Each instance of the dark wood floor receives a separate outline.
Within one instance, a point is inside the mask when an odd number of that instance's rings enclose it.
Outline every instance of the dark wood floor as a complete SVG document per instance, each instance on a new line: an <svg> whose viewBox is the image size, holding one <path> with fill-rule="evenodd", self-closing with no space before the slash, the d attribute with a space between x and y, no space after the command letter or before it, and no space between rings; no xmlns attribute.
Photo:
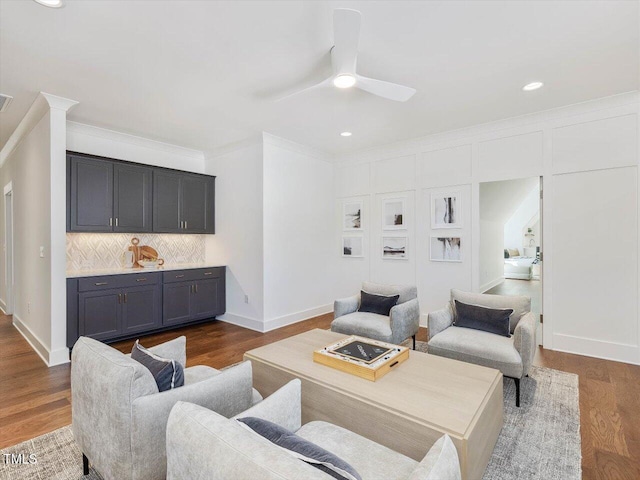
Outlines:
<svg viewBox="0 0 640 480"><path fill-rule="evenodd" d="M640 366L637 366L540 349L536 356L535 364L577 374L579 379L583 468L583 478L589 480L640 480ZM71 423L69 365L48 368L11 324L11 317L0 316L0 449L64 426ZM141 343L151 346L183 334L187 336L187 366L203 364L219 368L238 362L246 351L313 328L328 328L332 315L324 315L271 332L262 334L221 322L214 322L144 337ZM133 341L118 342L115 347L124 352L130 351ZM426 340L426 330L421 329L418 340Z"/></svg>

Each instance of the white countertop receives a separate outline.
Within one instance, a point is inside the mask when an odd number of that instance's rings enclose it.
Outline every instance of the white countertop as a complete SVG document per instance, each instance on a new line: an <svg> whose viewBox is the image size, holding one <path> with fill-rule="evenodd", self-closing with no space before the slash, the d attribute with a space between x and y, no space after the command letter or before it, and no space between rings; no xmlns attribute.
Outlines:
<svg viewBox="0 0 640 480"><path fill-rule="evenodd" d="M67 270L66 274L67 278L75 278L95 276L129 274L154 272L171 271L176 270L193 269L219 267L223 265L217 265L206 263L184 263L180 264L165 264L165 265L153 268L123 268L125 267L102 269L93 269Z"/></svg>

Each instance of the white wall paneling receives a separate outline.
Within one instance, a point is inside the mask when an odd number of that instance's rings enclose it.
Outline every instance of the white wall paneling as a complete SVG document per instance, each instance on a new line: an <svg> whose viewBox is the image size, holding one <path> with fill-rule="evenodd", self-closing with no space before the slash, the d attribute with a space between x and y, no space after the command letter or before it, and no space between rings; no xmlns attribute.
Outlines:
<svg viewBox="0 0 640 480"><path fill-rule="evenodd" d="M379 194L375 195L373 202L371 227L370 234L371 280L378 283L399 284L406 283L415 285L416 246L415 239L416 224L415 219L415 191L404 191ZM397 200L404 200L405 209L404 214L406 228L389 230L383 230L383 206L385 200ZM383 237L408 237L408 259L391 259L382 257Z"/></svg>
<svg viewBox="0 0 640 480"><path fill-rule="evenodd" d="M416 176L416 155L410 155L396 158L380 160L372 165L372 189L376 192L389 192L411 190L415 188Z"/></svg>
<svg viewBox="0 0 640 480"><path fill-rule="evenodd" d="M450 185L459 182L470 182L472 175L472 145L462 145L449 148L426 152L423 152L418 163L417 173L418 185L421 187L433 187Z"/></svg>
<svg viewBox="0 0 640 480"><path fill-rule="evenodd" d="M422 315L421 324L426 325L427 313L444 307L449 298L449 292L451 288L458 288L464 290L472 290L471 264L472 252L471 233L472 229L471 206L471 184L465 185L454 185L449 187L420 189L418 197L416 231L416 278ZM461 197L462 228L442 229L431 229L431 195L445 195L456 191ZM461 236L461 254L462 262L435 262L430 260L430 236Z"/></svg>
<svg viewBox="0 0 640 480"><path fill-rule="evenodd" d="M411 140L338 157L334 177L336 199L360 196L370 199L373 220L380 223L380 199L400 194L414 195L415 222L410 233L411 262L415 262L414 268L383 264L378 252L382 230L374 225L365 235L369 240L370 269L361 268L352 276L385 283L414 283L418 285L423 321L428 312L441 307L448 301L450 287L479 291L481 286L480 245L480 183L543 176L545 195L541 224L544 252L543 275L544 346L640 364L640 341L638 283L638 206L637 173L639 142L639 93L625 94L520 117ZM457 265L429 261L430 202L432 187L444 190L461 189L469 199L464 208L467 216L462 233L464 248L463 262ZM569 210L575 209L579 218L586 205L595 210L590 223L599 223L593 229L583 228L582 242L576 251L585 254L584 248L600 247L607 232L626 236L621 245L632 251L627 258L627 266L618 274L620 259L615 254L612 261L589 262L588 254L580 265L575 254L565 252L570 246L563 238L569 234L565 226ZM569 279L575 279L574 285L591 282L600 286L604 278L620 289L605 286L586 303L590 310L568 308L570 303L580 303ZM624 196L626 204L608 215L589 198L614 193L611 185L618 176L622 182L619 194ZM556 174L596 170L604 172L591 186L581 178ZM620 329L620 335L601 331L604 304L614 309L609 316L608 329ZM396 173L408 171L411 158L415 158L416 183ZM346 273L344 269L354 266L340 261L338 277ZM625 314L615 309L622 294ZM568 291L558 299L558 284ZM591 189L602 184L604 189L594 195ZM393 170L397 170L387 179L380 172ZM584 318L586 323L579 333L576 329ZM335 245L343 233L336 229ZM590 284L585 287L586 296L592 292ZM576 227L576 219L568 219Z"/></svg>
<svg viewBox="0 0 640 480"><path fill-rule="evenodd" d="M554 346L559 349L634 362L638 359L638 197L637 166L559 175L554 180L553 195L554 217L553 222L554 276L553 309L555 317L554 328Z"/></svg>
<svg viewBox="0 0 640 480"><path fill-rule="evenodd" d="M367 195L370 191L370 171L371 167L369 163L364 163L360 164L342 165L334 167L334 189L337 197L345 197L361 195Z"/></svg>
<svg viewBox="0 0 640 480"><path fill-rule="evenodd" d="M596 120L556 128L552 130L553 159L553 173L561 173L601 169L636 165L638 160L638 153L637 134L638 125L636 113Z"/></svg>
<svg viewBox="0 0 640 480"><path fill-rule="evenodd" d="M538 176L542 173L543 163L543 135L541 131L537 131L529 133L519 134L481 142L478 145L478 177L487 181Z"/></svg>
<svg viewBox="0 0 640 480"><path fill-rule="evenodd" d="M371 257L374 253L370 247L370 239L373 222L369 195L351 197L339 198L335 200L335 210L334 231L338 232L334 237L334 247L331 252L336 256L337 261L335 274L331 281L334 286L336 298L340 298L353 295L360 292L362 281L370 278ZM343 208L345 203L362 202L362 231L345 231L343 223ZM341 252L342 248L342 238L345 235L361 236L363 240L363 257L359 258L343 257Z"/></svg>

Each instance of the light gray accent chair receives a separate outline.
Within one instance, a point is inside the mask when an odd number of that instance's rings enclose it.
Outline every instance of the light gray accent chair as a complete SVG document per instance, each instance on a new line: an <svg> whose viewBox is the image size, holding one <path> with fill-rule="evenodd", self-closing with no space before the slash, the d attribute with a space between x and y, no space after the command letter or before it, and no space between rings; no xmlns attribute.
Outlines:
<svg viewBox="0 0 640 480"><path fill-rule="evenodd" d="M331 480L331 476L302 461L233 420L192 404L180 402L172 409L167 426L167 480ZM352 466L364 480L461 480L459 460L456 449L449 437L445 435L434 444L420 463L416 461L345 429L322 421L314 421L301 426L300 380L294 379L263 401L234 418L255 417L270 421L290 430L338 456Z"/></svg>
<svg viewBox="0 0 640 480"><path fill-rule="evenodd" d="M451 289L451 302L443 309L428 314L428 353L476 364L500 370L504 376L515 380L516 390L516 406L520 407L520 380L530 373L536 349L536 317L531 311L531 298L524 296L510 296L472 293ZM455 300L463 303L495 309L513 309L510 319L510 338L488 332L455 326Z"/></svg>
<svg viewBox="0 0 640 480"><path fill-rule="evenodd" d="M361 290L371 294L387 296L399 295L398 303L390 310L390 317L367 312L359 312L360 302L360 294L334 301L334 320L331 325L331 331L351 335L356 335L394 344L399 344L411 337L413 338L413 348L415 349L416 335L419 328L420 311L417 296L417 290L416 286L392 285L385 285L368 282L363 282Z"/></svg>
<svg viewBox="0 0 640 480"><path fill-rule="evenodd" d="M88 337L80 337L73 348L71 368L72 428L75 440L83 453L84 475L89 474L89 459L97 472L106 480L160 480L166 477L166 452L165 448L166 426L171 409L179 401L187 401L216 411L225 416L230 417L245 410L263 398L252 387L252 369L249 361L222 371L206 366L195 366L184 369L185 386L160 393L153 376L146 367L116 349ZM181 337L148 349L157 355L178 361L184 366L186 362L186 337Z"/></svg>

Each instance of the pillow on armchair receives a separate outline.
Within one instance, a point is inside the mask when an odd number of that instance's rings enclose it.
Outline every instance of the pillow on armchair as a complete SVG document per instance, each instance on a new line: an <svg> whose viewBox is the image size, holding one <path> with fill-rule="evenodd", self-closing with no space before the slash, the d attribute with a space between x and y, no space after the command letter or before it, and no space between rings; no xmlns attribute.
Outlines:
<svg viewBox="0 0 640 480"><path fill-rule="evenodd" d="M361 297L359 311L377 314L389 317L391 308L397 304L400 295L385 296L372 294L361 290Z"/></svg>
<svg viewBox="0 0 640 480"><path fill-rule="evenodd" d="M509 326L510 316L513 312L513 309L493 309L475 305L464 304L455 299L455 316L453 326L475 329L484 331L502 336L511 337Z"/></svg>

